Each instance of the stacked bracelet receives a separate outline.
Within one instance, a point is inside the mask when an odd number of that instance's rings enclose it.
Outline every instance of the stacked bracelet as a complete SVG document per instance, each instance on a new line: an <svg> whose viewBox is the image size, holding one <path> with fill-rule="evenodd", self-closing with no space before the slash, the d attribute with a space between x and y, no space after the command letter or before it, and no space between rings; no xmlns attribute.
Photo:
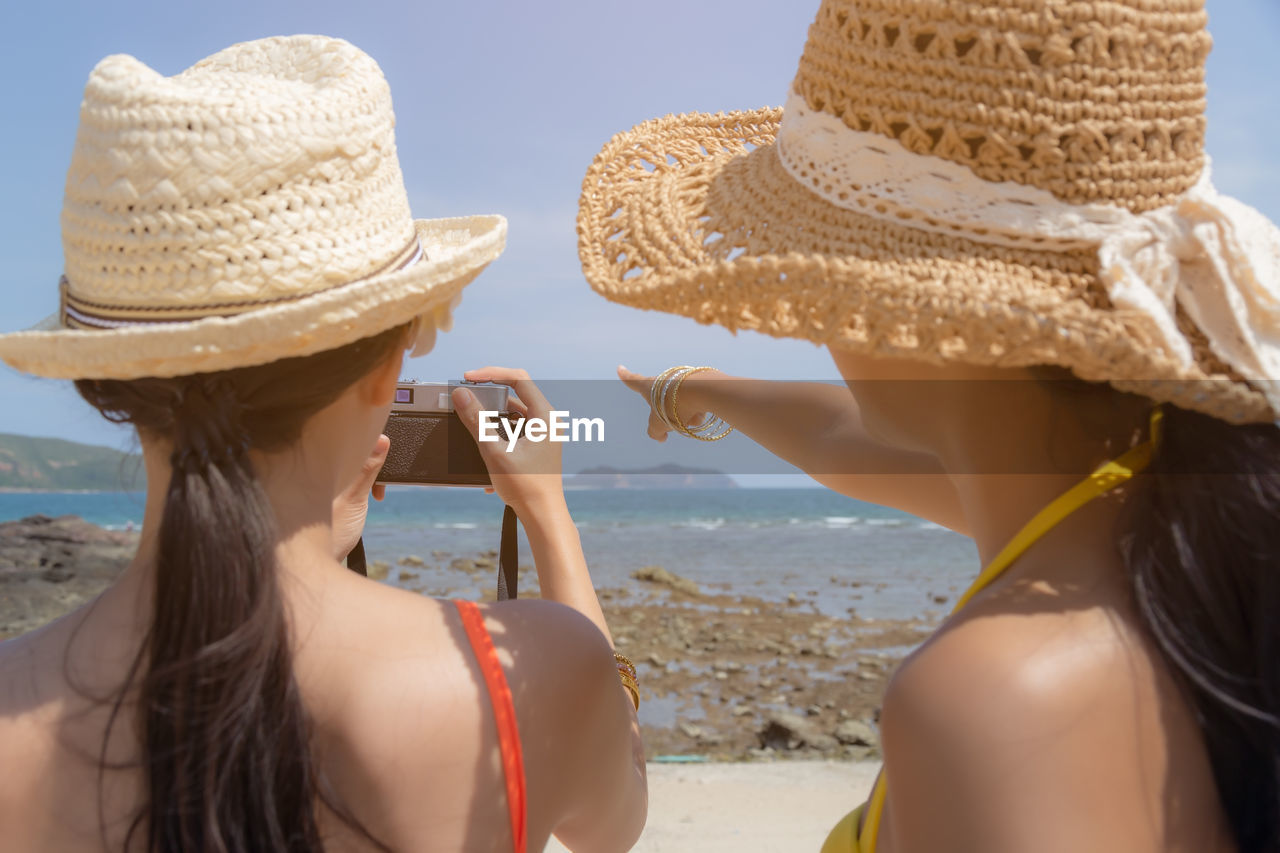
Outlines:
<svg viewBox="0 0 1280 853"><path fill-rule="evenodd" d="M639 696L637 671L634 664L624 655L615 652L614 657L617 670L623 686L630 695L634 706L637 711L639 707Z"/></svg>
<svg viewBox="0 0 1280 853"><path fill-rule="evenodd" d="M713 369L708 366L696 366L682 365L666 369L656 377L651 385L649 397L652 409L670 430L701 441L718 441L733 432L733 427L717 416L710 413L705 421L695 426L685 425L678 414L678 395L685 379L697 373Z"/></svg>

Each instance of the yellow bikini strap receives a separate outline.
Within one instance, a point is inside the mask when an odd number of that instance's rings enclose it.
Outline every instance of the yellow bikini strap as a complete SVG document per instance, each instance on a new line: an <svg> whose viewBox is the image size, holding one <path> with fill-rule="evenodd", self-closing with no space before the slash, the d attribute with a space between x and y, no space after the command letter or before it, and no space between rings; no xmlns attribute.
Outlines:
<svg viewBox="0 0 1280 853"><path fill-rule="evenodd" d="M1151 411L1148 440L1135 446L1114 460L1103 463L1086 478L1058 497L1033 517L1009 542L983 570L957 602L951 613L956 612L998 576L1035 542L1067 516L1091 500L1119 486L1147 467L1160 438L1163 414L1162 407L1158 406Z"/></svg>
<svg viewBox="0 0 1280 853"><path fill-rule="evenodd" d="M1151 411L1148 440L1135 446L1117 458L1101 465L1086 478L1058 497L1033 517L1010 541L982 571L958 601L951 613L959 611L970 599L994 580L1036 541L1071 513L1089 501L1122 484L1147 467L1161 438L1163 413L1162 406L1158 405ZM859 846L862 853L874 853L887 792L886 772L883 767L876 781L868 804Z"/></svg>

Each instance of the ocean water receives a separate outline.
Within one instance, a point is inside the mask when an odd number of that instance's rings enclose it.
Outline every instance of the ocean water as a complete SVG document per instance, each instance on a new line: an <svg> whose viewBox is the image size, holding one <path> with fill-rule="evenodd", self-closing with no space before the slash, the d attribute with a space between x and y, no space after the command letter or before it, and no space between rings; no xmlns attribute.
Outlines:
<svg viewBox="0 0 1280 853"><path fill-rule="evenodd" d="M856 501L823 489L715 489L568 491L567 496L595 582L602 587L625 586L634 569L657 564L714 590L780 600L794 593L800 604L840 617L852 611L867 618L927 618L943 612L978 570L976 551L970 540L938 526L894 510ZM472 489L392 487L385 501L372 505L364 537L369 559L392 563L391 582L439 594L477 596L479 580L448 567L450 559L498 547L503 504L497 498ZM141 524L143 501L142 493L0 493L0 521L40 513L53 516L73 513L100 525L117 528ZM396 565L406 555L424 559L423 568ZM522 535L521 563L533 562Z"/></svg>

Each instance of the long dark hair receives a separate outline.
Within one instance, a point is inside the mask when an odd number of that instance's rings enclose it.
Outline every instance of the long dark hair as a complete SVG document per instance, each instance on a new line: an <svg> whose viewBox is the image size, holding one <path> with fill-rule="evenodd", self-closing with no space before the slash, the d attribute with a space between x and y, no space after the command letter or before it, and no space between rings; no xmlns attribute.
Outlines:
<svg viewBox="0 0 1280 853"><path fill-rule="evenodd" d="M316 805L323 803L367 835L326 793L310 748L310 726L293 673L289 630L275 569L276 524L273 510L249 460L248 450L278 451L296 442L306 421L393 354L404 339L403 326L328 352L247 368L175 378L76 381L77 391L111 421L133 424L141 435L172 441L171 471L159 533L151 628L113 705L107 736L126 698L135 699L148 796L126 835L125 849L140 827L146 827L148 851L321 850Z"/></svg>
<svg viewBox="0 0 1280 853"><path fill-rule="evenodd" d="M1280 427L1274 424L1233 425L1208 416L1166 405L1160 439L1147 476L1142 477L1124 520L1125 557L1142 621L1191 699L1204 736L1220 798L1241 853L1280 850Z"/></svg>

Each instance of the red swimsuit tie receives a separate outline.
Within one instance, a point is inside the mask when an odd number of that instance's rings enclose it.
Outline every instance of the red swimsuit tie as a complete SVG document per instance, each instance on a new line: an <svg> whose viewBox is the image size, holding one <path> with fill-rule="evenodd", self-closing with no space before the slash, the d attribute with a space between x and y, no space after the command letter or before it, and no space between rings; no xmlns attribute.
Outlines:
<svg viewBox="0 0 1280 853"><path fill-rule="evenodd" d="M514 849L515 853L526 853L527 840L525 779L521 745L512 695L490 636L483 623L483 618L475 602L454 600L465 630L487 685L496 725L504 773Z"/></svg>

